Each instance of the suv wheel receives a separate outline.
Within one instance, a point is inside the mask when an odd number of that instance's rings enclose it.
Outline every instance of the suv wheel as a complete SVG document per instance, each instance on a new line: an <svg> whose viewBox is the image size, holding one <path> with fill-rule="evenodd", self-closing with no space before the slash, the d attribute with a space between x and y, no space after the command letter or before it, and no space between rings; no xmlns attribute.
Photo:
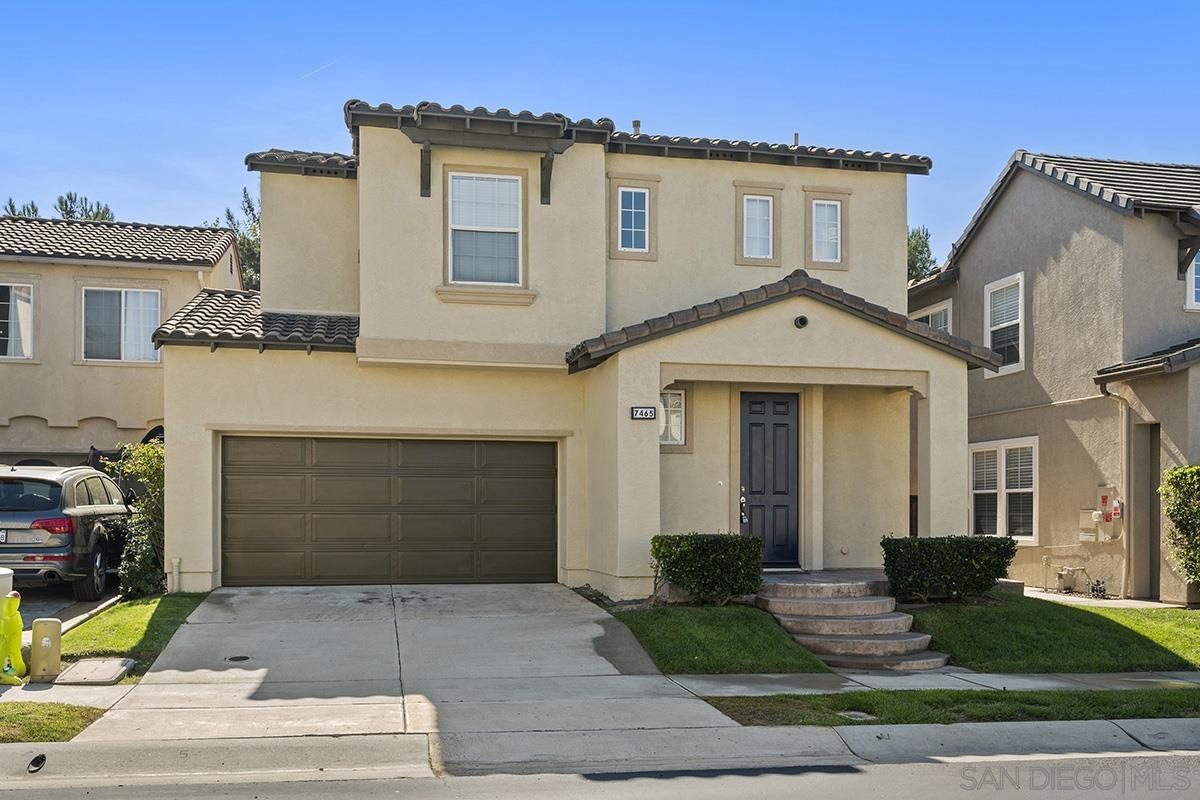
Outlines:
<svg viewBox="0 0 1200 800"><path fill-rule="evenodd" d="M92 601L102 599L107 585L107 560L105 543L100 541L90 555L89 561L90 565L88 576L72 583L73 594L77 600Z"/></svg>

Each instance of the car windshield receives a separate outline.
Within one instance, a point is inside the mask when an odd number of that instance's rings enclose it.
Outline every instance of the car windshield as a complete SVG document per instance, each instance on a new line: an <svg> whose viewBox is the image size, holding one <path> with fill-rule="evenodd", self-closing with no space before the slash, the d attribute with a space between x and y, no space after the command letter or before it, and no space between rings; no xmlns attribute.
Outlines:
<svg viewBox="0 0 1200 800"><path fill-rule="evenodd" d="M61 498L61 485L48 481L22 478L0 477L0 511L45 511L57 509Z"/></svg>

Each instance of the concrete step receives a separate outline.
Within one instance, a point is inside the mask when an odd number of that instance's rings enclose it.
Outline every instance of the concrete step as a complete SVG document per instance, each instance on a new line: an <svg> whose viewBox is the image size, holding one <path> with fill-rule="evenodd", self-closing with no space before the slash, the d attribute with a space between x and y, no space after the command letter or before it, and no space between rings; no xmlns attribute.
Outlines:
<svg viewBox="0 0 1200 800"><path fill-rule="evenodd" d="M758 597L775 598L813 598L858 597L869 596L875 593L872 583L865 581L831 582L824 583L774 581L763 583L758 593Z"/></svg>
<svg viewBox="0 0 1200 800"><path fill-rule="evenodd" d="M880 634L902 633L911 630L913 619L911 615L900 612L851 617L839 616L801 616L777 615L777 619L782 627L790 633L799 634L875 635Z"/></svg>
<svg viewBox="0 0 1200 800"><path fill-rule="evenodd" d="M921 671L942 668L948 663L949 656L935 651L923 651L918 653L891 656L851 655L819 655L818 657L828 666L839 669L886 670L905 671Z"/></svg>
<svg viewBox="0 0 1200 800"><path fill-rule="evenodd" d="M801 598L780 598L764 597L760 595L757 599L757 605L775 615L800 616L867 616L885 614L894 611L895 605L894 597L875 595L857 597Z"/></svg>
<svg viewBox="0 0 1200 800"><path fill-rule="evenodd" d="M929 634L914 632L904 632L887 634L850 636L844 635L810 634L797 634L792 637L796 642L817 655L839 655L892 656L907 655L923 651L928 647L931 638Z"/></svg>

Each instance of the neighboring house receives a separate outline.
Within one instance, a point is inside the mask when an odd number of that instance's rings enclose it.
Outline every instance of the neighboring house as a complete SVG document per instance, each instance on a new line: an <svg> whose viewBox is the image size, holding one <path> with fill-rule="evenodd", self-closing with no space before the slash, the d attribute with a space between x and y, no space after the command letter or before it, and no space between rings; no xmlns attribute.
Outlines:
<svg viewBox="0 0 1200 800"><path fill-rule="evenodd" d="M1163 470L1175 465L1200 463L1200 372L1188 369L1200 355L1200 283L1195 263L1200 241L1200 166L1154 164L1016 152L938 273L909 286L910 316L992 348L1004 359L997 373L976 372L969 380L970 471L957 480L971 507L971 532L1013 536L1020 546L1010 575L1032 585L1056 585L1062 567L1080 568L1063 574L1081 592L1102 580L1108 593L1180 603L1200 601L1196 586L1187 587L1170 563L1162 540L1166 525L1156 491Z"/></svg>
<svg viewBox="0 0 1200 800"><path fill-rule="evenodd" d="M345 108L353 155L272 150L247 156L248 168L262 172L262 293L204 290L159 329L167 383L167 555L173 589L204 590L222 584L551 581L592 586L614 597L646 596L652 586L649 539L659 532L744 530L763 538L766 565L813 568L880 564L880 537L908 533L909 398L917 396L922 534L960 533L966 518L966 370L995 364L993 354L906 318L906 180L932 166L923 156L617 132L611 121L423 104L399 107L350 101Z"/></svg>
<svg viewBox="0 0 1200 800"><path fill-rule="evenodd" d="M234 234L228 230L118 222L26 218L0 216L0 464L38 458L66 466L83 463L92 447L108 451L121 443L139 440L163 418L163 375L159 355L150 338L162 320L204 287L240 287L240 268Z"/></svg>

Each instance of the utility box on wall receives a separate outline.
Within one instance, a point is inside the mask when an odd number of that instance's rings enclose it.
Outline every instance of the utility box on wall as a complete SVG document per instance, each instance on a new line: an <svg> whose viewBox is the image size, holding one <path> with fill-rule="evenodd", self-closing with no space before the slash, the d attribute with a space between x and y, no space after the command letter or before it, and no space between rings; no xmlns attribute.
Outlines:
<svg viewBox="0 0 1200 800"><path fill-rule="evenodd" d="M1116 488L1110 485L1099 485L1096 492L1096 506L1091 509L1081 509L1079 520L1079 541L1105 541L1119 538L1123 530L1124 522L1124 502L1116 497Z"/></svg>

